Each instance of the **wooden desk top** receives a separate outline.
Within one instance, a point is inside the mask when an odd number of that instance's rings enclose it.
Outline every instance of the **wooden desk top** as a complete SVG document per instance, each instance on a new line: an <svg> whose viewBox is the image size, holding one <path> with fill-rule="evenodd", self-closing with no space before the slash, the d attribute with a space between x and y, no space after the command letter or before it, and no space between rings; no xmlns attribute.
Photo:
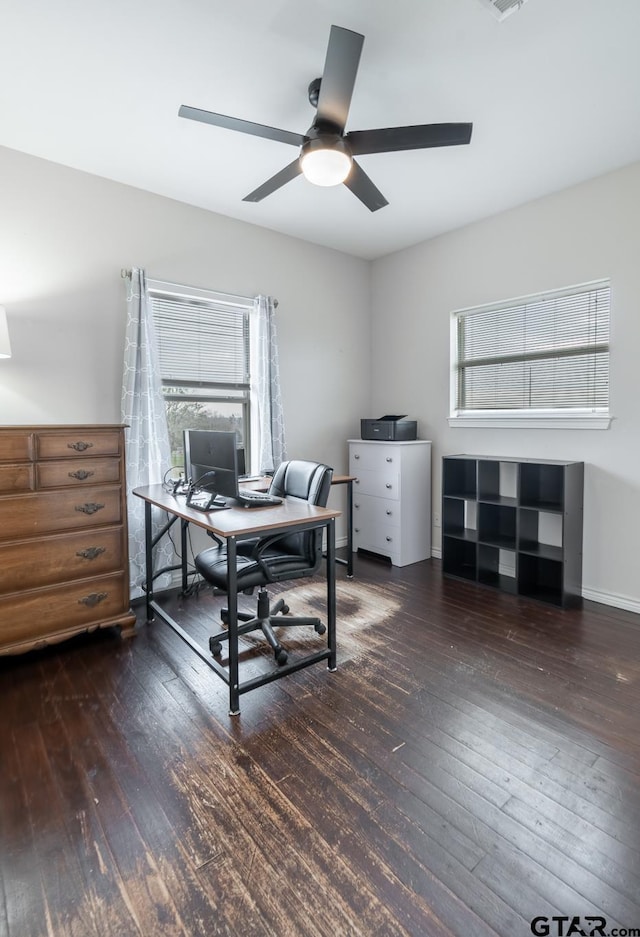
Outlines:
<svg viewBox="0 0 640 937"><path fill-rule="evenodd" d="M318 507L296 499L283 499L282 504L247 509L236 505L226 509L203 512L187 507L184 495L175 496L165 491L162 484L134 489L133 494L163 510L223 537L248 535L316 521L323 523L342 514L339 510Z"/></svg>
<svg viewBox="0 0 640 937"><path fill-rule="evenodd" d="M272 480L270 476L261 476L263 477L244 480L239 482L240 487L259 492L268 491ZM332 480L332 485L344 484L356 480L357 476L342 474L334 474Z"/></svg>

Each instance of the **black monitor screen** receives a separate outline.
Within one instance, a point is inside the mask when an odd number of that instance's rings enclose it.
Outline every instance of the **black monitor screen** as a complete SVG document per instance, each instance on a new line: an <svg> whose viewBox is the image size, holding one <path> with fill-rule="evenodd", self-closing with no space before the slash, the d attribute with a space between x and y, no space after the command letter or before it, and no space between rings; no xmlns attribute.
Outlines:
<svg viewBox="0 0 640 937"><path fill-rule="evenodd" d="M231 498L237 497L238 481L238 442L236 432L196 430L184 430L185 471L197 488Z"/></svg>

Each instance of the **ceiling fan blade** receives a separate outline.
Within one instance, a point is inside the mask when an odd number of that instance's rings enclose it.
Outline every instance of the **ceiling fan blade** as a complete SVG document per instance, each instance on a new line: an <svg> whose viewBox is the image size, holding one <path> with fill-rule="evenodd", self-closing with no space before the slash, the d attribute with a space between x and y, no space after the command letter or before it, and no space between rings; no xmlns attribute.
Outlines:
<svg viewBox="0 0 640 937"><path fill-rule="evenodd" d="M260 186L244 198L243 201L252 202L258 202L298 176L301 172L300 162L299 157Z"/></svg>
<svg viewBox="0 0 640 937"><path fill-rule="evenodd" d="M318 100L316 122L332 124L340 133L344 131L352 96L364 38L361 34L333 25L331 29Z"/></svg>
<svg viewBox="0 0 640 937"><path fill-rule="evenodd" d="M345 137L354 155L359 155L465 144L470 142L473 124L469 123L443 123L349 132Z"/></svg>
<svg viewBox="0 0 640 937"><path fill-rule="evenodd" d="M307 140L306 136L272 127L215 113L183 105L179 109L178 115L185 118L211 124L220 127L300 147Z"/></svg>
<svg viewBox="0 0 640 937"><path fill-rule="evenodd" d="M351 170L344 183L359 200L372 212L388 205L388 201L384 197L361 167L353 159Z"/></svg>

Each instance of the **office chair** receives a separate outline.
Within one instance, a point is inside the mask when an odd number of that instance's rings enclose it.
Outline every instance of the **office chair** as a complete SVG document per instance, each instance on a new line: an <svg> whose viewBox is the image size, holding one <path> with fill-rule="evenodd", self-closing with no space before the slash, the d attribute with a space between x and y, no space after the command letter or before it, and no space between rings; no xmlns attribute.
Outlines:
<svg viewBox="0 0 640 937"><path fill-rule="evenodd" d="M260 629L273 650L277 663L284 666L289 656L274 634L274 627L312 626L318 634L323 634L327 629L320 619L313 617L288 616L289 608L281 598L271 607L266 588L267 584L316 575L322 560L322 527L314 530L267 536L237 543L237 591L249 594L259 587L256 615L238 611L238 635ZM281 464L274 473L269 493L282 498L297 498L325 508L334 470L323 464L300 460L292 460ZM203 551L196 556L194 562L197 570L208 583L224 591L227 587L227 552L224 544ZM211 636L209 642L210 651L214 657L221 655L223 641L228 639L228 631L222 631ZM221 621L228 624L228 608L221 611Z"/></svg>

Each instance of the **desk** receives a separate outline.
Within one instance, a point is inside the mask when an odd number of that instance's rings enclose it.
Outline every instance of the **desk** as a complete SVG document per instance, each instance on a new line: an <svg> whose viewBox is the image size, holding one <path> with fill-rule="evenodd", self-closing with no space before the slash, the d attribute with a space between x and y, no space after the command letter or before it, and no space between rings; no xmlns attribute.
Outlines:
<svg viewBox="0 0 640 937"><path fill-rule="evenodd" d="M189 508L184 498L167 493L161 485L134 489L133 494L144 500L145 507L146 593L146 615L149 622L157 615L213 670L229 685L229 715L239 715L239 696L244 693L325 659L329 670L336 671L335 519L341 511L314 506L296 499L285 499L280 505L248 509L237 507L206 513ZM327 534L327 647L243 683L239 681L236 550L237 541L262 535L304 531L325 526ZM194 524L226 540L228 556L227 592L229 616L229 669L222 666L194 641L174 619L155 602L153 595L153 547L174 521L181 519L182 536L183 584L185 580L186 531L189 524ZM169 522L154 538L152 524L153 506L170 515Z"/></svg>
<svg viewBox="0 0 640 937"><path fill-rule="evenodd" d="M334 562L347 566L347 578L353 578L353 484L357 477L353 475L333 475L331 485L347 485L347 548L348 552L346 560L337 556ZM257 491L268 491L271 481L270 475L240 482L241 487Z"/></svg>

